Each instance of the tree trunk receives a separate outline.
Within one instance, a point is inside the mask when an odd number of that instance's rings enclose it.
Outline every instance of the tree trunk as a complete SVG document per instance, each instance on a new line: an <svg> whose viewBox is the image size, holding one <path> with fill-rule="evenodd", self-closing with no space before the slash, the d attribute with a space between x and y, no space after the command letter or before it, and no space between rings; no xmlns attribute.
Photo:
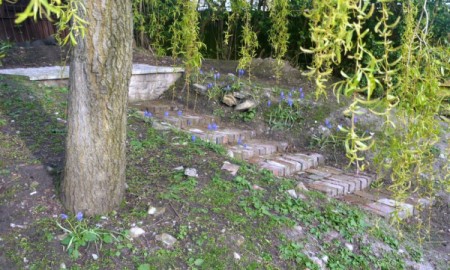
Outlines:
<svg viewBox="0 0 450 270"><path fill-rule="evenodd" d="M64 177L62 186L63 202L67 210L74 212L82 211L86 215L104 214L112 210L119 205L123 197L125 186L126 148L126 120L128 89L132 67L132 19L131 0L81 0L85 7L85 12L80 8L77 13L88 22L85 37L77 37L78 44L73 48L70 69L68 116L68 128Z"/></svg>

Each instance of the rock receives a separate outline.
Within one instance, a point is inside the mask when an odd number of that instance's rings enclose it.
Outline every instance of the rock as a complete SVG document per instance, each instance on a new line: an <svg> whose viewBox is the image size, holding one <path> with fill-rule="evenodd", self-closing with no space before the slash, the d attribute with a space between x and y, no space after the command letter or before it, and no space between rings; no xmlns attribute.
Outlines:
<svg viewBox="0 0 450 270"><path fill-rule="evenodd" d="M247 100L237 105L235 108L236 111L245 111L256 107L257 105L257 103L255 101L251 100Z"/></svg>
<svg viewBox="0 0 450 270"><path fill-rule="evenodd" d="M197 170L194 168L186 168L184 172L185 175L189 177L193 177L197 178L198 176Z"/></svg>
<svg viewBox="0 0 450 270"><path fill-rule="evenodd" d="M172 170L179 171L183 171L184 169L184 167L183 166L179 166L175 168Z"/></svg>
<svg viewBox="0 0 450 270"><path fill-rule="evenodd" d="M354 246L353 245L349 243L345 243L345 246L348 250L352 252L354 250Z"/></svg>
<svg viewBox="0 0 450 270"><path fill-rule="evenodd" d="M241 259L241 256L237 253L235 252L233 253L234 259L239 260Z"/></svg>
<svg viewBox="0 0 450 270"><path fill-rule="evenodd" d="M251 97L251 93L246 91L240 91L239 92L235 92L234 91L233 96L238 99L243 99Z"/></svg>
<svg viewBox="0 0 450 270"><path fill-rule="evenodd" d="M149 206L148 213L149 215L158 216L164 214L166 209L163 207L155 207L151 206L150 208Z"/></svg>
<svg viewBox="0 0 450 270"><path fill-rule="evenodd" d="M319 269L326 269L325 266L324 262L319 258L314 256L314 257L309 258L312 260L310 261L312 261L319 266Z"/></svg>
<svg viewBox="0 0 450 270"><path fill-rule="evenodd" d="M233 164L227 161L226 161L222 164L224 165L220 168L223 170L227 170L226 171L230 172L230 174L234 176L236 175L238 170L239 170L240 166Z"/></svg>
<svg viewBox="0 0 450 270"><path fill-rule="evenodd" d="M206 95L207 91L207 87L199 84L193 84L193 89L200 94L205 95Z"/></svg>
<svg viewBox="0 0 450 270"><path fill-rule="evenodd" d="M303 182L298 182L298 183L295 188L295 190L300 192L304 191L308 191L308 190L304 184Z"/></svg>
<svg viewBox="0 0 450 270"><path fill-rule="evenodd" d="M152 127L156 130L163 131L167 130L171 130L172 128L170 124L164 122L160 123L157 121L152 121Z"/></svg>
<svg viewBox="0 0 450 270"><path fill-rule="evenodd" d="M237 103L237 101L235 97L231 94L227 94L223 96L222 102L227 105L231 107L236 105Z"/></svg>
<svg viewBox="0 0 450 270"><path fill-rule="evenodd" d="M145 233L145 232L142 228L136 227L134 227L130 229L130 237L132 238L136 238Z"/></svg>
<svg viewBox="0 0 450 270"><path fill-rule="evenodd" d="M422 207L428 207L432 205L432 201L431 203L430 199L426 198L421 198L418 200L418 204Z"/></svg>
<svg viewBox="0 0 450 270"><path fill-rule="evenodd" d="M284 229L283 232L284 235L287 239L288 240L296 242L304 238L305 236L302 226L296 225L295 227L289 228Z"/></svg>
<svg viewBox="0 0 450 270"><path fill-rule="evenodd" d="M293 198L296 199L298 198L298 196L295 190L293 189L285 191Z"/></svg>
<svg viewBox="0 0 450 270"><path fill-rule="evenodd" d="M92 254L92 256L93 260L97 260L98 259L98 255L96 254Z"/></svg>
<svg viewBox="0 0 450 270"><path fill-rule="evenodd" d="M173 246L177 241L175 237L171 236L170 234L164 233L163 234L157 235L155 236L156 240L160 241L169 248Z"/></svg>
<svg viewBox="0 0 450 270"><path fill-rule="evenodd" d="M251 186L253 187L252 188L253 190L264 191L265 189L255 184Z"/></svg>
<svg viewBox="0 0 450 270"><path fill-rule="evenodd" d="M245 238L241 235L237 234L238 235L230 235L229 237L229 241L232 242L233 246L238 247L243 246L241 245L245 242Z"/></svg>

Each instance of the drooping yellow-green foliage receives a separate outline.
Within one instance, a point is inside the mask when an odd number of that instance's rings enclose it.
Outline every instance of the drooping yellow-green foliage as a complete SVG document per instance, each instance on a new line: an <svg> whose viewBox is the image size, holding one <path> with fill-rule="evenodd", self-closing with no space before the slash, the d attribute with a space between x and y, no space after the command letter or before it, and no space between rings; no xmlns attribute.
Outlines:
<svg viewBox="0 0 450 270"><path fill-rule="evenodd" d="M58 30L57 36L55 36L61 45L65 45L69 43L73 45L77 44L75 37L79 35L83 37L87 27L87 22L77 14L85 9L84 5L78 0L70 0L66 1L56 0L31 0L23 12L19 14L15 21L16 25L26 20L27 18L32 17L36 20L38 16L41 17L45 17L52 21L52 16L56 16L58 19L56 23ZM66 35L62 34L67 31Z"/></svg>
<svg viewBox="0 0 450 270"><path fill-rule="evenodd" d="M177 6L175 10L175 16L176 20L171 28L172 33L173 33L171 42L172 46L172 55L174 58L182 56L185 69L185 80L188 94L187 97L187 103L189 103L189 91L190 75L199 71L202 61L202 57L200 50L203 45L198 38L198 13L196 9L196 2L187 0L177 0Z"/></svg>
<svg viewBox="0 0 450 270"><path fill-rule="evenodd" d="M304 14L310 21L310 33L312 42L314 47L309 49L301 48L303 52L314 54L313 62L308 68L310 71L304 74L315 79L316 87L316 97L326 95L326 83L331 75L333 70L332 65L341 63L341 53L347 53L353 46L353 34L355 30L361 31L362 27L359 25L353 25L357 27L352 27L350 13L353 10L357 9L358 0L333 0L329 1L313 1L313 8Z"/></svg>
<svg viewBox="0 0 450 270"><path fill-rule="evenodd" d="M270 18L272 22L272 27L270 31L269 39L272 47L274 51L274 57L276 61L275 72L275 76L278 83L281 76L281 69L283 65L283 59L286 53L288 48L289 36L288 28L289 2L288 0L272 0L269 2L270 14Z"/></svg>
<svg viewBox="0 0 450 270"><path fill-rule="evenodd" d="M449 68L450 50L433 46L429 42L429 20L424 0L416 4L412 0L403 2L403 34L400 47L395 49L392 33L400 24L400 18L392 18L389 6L393 1L379 1L376 16L378 22L373 29L367 27L366 23L371 17L375 7L367 1L339 0L337 1L314 1L314 9L307 15L311 20L311 33L314 47L304 51L314 54L313 64L308 75L316 80L316 95L324 94L326 78L333 70L333 64L339 64L342 56L348 58L354 70L340 71L344 79L334 84L334 92L339 100L340 94L353 99L345 113L351 120L351 126L341 128L347 133L346 144L347 156L351 162L364 169L364 152L370 149L374 142L372 136L358 133L354 121L355 116L365 113L367 108L373 113L384 116L383 134L376 144L377 155L375 161L380 165L379 172L387 176L390 184L389 188L393 193L397 201L403 201L412 194L433 199L434 193L443 186L448 188L448 163L444 167L447 171L439 175L435 169L436 149L435 145L438 141L441 129L438 119L439 110L442 106L443 98L439 85L449 76ZM383 52L381 57L377 58L367 46L366 39L369 32L378 36ZM382 93L381 96L373 97L375 90Z"/></svg>
<svg viewBox="0 0 450 270"><path fill-rule="evenodd" d="M244 16L243 20L244 22L242 32L242 43L240 53L241 57L238 65L238 69L248 70L249 80L251 76L251 64L252 60L256 55L256 50L259 45L256 33L253 30L251 22L251 15L250 10L251 8L249 3L245 2L244 12Z"/></svg>

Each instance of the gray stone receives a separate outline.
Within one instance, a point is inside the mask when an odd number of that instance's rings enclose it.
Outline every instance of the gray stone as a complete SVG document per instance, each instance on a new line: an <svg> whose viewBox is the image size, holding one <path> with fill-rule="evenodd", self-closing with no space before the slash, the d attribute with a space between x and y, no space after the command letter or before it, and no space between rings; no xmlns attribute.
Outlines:
<svg viewBox="0 0 450 270"><path fill-rule="evenodd" d="M353 245L349 243L345 243L345 246L348 250L352 252L354 250L354 246Z"/></svg>
<svg viewBox="0 0 450 270"><path fill-rule="evenodd" d="M237 105L235 108L236 111L245 111L256 107L257 105L257 103L255 101L251 100L247 100Z"/></svg>
<svg viewBox="0 0 450 270"><path fill-rule="evenodd" d="M298 198L298 196L295 190L293 189L285 191L293 198L296 199Z"/></svg>
<svg viewBox="0 0 450 270"><path fill-rule="evenodd" d="M233 164L227 161L226 161L222 164L224 165L220 168L223 170L227 170L226 171L230 172L230 174L234 176L236 175L238 170L239 170L240 166Z"/></svg>
<svg viewBox="0 0 450 270"><path fill-rule="evenodd" d="M251 93L246 91L240 91L238 92L234 92L233 95L234 97L239 99L243 99L251 97Z"/></svg>
<svg viewBox="0 0 450 270"><path fill-rule="evenodd" d="M138 227L132 227L130 230L130 237L132 238L136 238L145 233L145 232L142 228Z"/></svg>
<svg viewBox="0 0 450 270"><path fill-rule="evenodd" d="M159 216L163 214L164 214L166 209L163 207L158 207L150 206L148 210L148 214L151 215L155 216Z"/></svg>
<svg viewBox="0 0 450 270"><path fill-rule="evenodd" d="M186 168L184 172L185 175L189 177L193 177L197 178L198 176L197 170L194 168Z"/></svg>
<svg viewBox="0 0 450 270"><path fill-rule="evenodd" d="M298 182L298 184L296 186L295 190L300 192L304 191L308 191L308 190L304 184L303 182Z"/></svg>
<svg viewBox="0 0 450 270"><path fill-rule="evenodd" d="M160 241L169 248L173 246L177 241L175 237L171 236L170 234L164 233L163 234L157 235L155 236L156 240Z"/></svg>
<svg viewBox="0 0 450 270"><path fill-rule="evenodd" d="M193 89L197 92L203 95L205 95L207 92L207 87L203 85L197 84L193 84Z"/></svg>
<svg viewBox="0 0 450 270"><path fill-rule="evenodd" d="M231 94L227 94L223 96L222 102L227 105L231 107L236 105L237 103L237 101L235 97Z"/></svg>

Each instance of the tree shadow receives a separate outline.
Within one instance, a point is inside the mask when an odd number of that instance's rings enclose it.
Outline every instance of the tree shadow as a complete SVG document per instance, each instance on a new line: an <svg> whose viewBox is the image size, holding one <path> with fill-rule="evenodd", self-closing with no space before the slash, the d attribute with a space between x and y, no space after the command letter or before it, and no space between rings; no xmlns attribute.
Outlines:
<svg viewBox="0 0 450 270"><path fill-rule="evenodd" d="M0 75L0 121L3 121L3 125L0 125L0 131L11 138L17 138L21 140L32 156L23 162L27 165L37 163L44 165L52 176L55 187L58 192L61 181L61 173L63 166L65 147L66 125L64 122L67 100L67 88L48 87L39 85L38 83L29 81L26 77L4 75ZM20 163L23 159L18 159Z"/></svg>

